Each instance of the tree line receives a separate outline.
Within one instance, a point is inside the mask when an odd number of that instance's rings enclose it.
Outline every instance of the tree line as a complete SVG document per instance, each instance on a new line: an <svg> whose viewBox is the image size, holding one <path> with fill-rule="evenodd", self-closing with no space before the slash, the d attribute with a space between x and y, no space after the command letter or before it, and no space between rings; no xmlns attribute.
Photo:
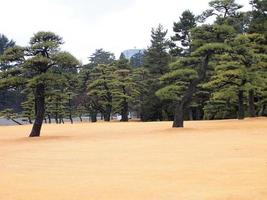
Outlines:
<svg viewBox="0 0 267 200"><path fill-rule="evenodd" d="M251 117L267 115L267 0L254 0L250 2L252 9L248 11L239 11L243 7L232 0L214 0L209 2L209 8L200 15L195 15L189 10L184 11L173 27L173 36L167 38L167 32L162 25L152 29L151 34L151 44L144 53L140 52L128 60L123 54L116 60L114 54L98 48L89 58L89 64L83 65L72 55L68 52L61 51L59 46L63 44L63 39L55 33L42 31L34 34L26 47L19 46L5 36L0 34L0 105L1 115L18 123L16 117L21 116L34 125L29 136L39 136L43 121L50 124L53 120L57 123L64 123L64 119L68 118L73 124L73 117L77 117L82 121L85 115L89 116L92 122L97 122L97 115L101 115L104 121L110 121L113 114L121 114L121 121L128 121L129 112L133 110L142 121L173 120L173 127L184 127L184 120L221 119L235 118L243 119L247 116ZM213 23L206 23L209 18L213 18Z"/></svg>

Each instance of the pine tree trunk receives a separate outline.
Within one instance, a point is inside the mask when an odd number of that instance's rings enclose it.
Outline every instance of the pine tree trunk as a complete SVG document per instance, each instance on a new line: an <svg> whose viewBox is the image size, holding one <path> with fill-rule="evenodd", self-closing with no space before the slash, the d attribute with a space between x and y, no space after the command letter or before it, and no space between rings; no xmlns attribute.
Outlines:
<svg viewBox="0 0 267 200"><path fill-rule="evenodd" d="M106 108L106 110L104 114L104 121L110 121L111 113L111 109L113 108L109 105L107 105Z"/></svg>
<svg viewBox="0 0 267 200"><path fill-rule="evenodd" d="M242 93L245 93L241 90L239 90L238 93L238 119L241 120L245 118L244 109L244 94Z"/></svg>
<svg viewBox="0 0 267 200"><path fill-rule="evenodd" d="M48 117L48 123L51 124L51 118L49 114Z"/></svg>
<svg viewBox="0 0 267 200"><path fill-rule="evenodd" d="M44 91L45 93L45 88L44 84L40 83L38 84L37 84L35 93L36 105L36 118L33 125L31 132L29 137L39 137L40 135L42 125L44 117L45 111L45 96Z"/></svg>
<svg viewBox="0 0 267 200"><path fill-rule="evenodd" d="M184 106L180 103L178 104L177 104L175 108L175 112L173 124L173 127L177 128L182 127L184 127L184 108L183 108Z"/></svg>
<svg viewBox="0 0 267 200"><path fill-rule="evenodd" d="M185 110L187 105L189 105L193 95L196 90L197 85L202 81L205 79L208 66L209 59L209 55L206 55L204 59L198 74L198 78L192 81L189 85L179 104L176 105L174 117L173 128L176 128L183 127L184 123L184 110Z"/></svg>
<svg viewBox="0 0 267 200"><path fill-rule="evenodd" d="M69 117L71 124L73 124L72 113L71 103L71 99L69 96Z"/></svg>
<svg viewBox="0 0 267 200"><path fill-rule="evenodd" d="M188 110L189 120L192 121L194 120L193 115L193 110L190 106Z"/></svg>
<svg viewBox="0 0 267 200"><path fill-rule="evenodd" d="M58 113L56 112L55 117L55 121L57 125L59 123L58 118Z"/></svg>
<svg viewBox="0 0 267 200"><path fill-rule="evenodd" d="M72 115L70 113L69 118L72 125L73 123Z"/></svg>
<svg viewBox="0 0 267 200"><path fill-rule="evenodd" d="M31 125L32 123L32 121L30 117L28 117L28 121Z"/></svg>
<svg viewBox="0 0 267 200"><path fill-rule="evenodd" d="M121 112L122 117L121 121L124 122L128 122L128 113L129 115L128 107L128 103L126 99L127 98L124 98L122 111Z"/></svg>
<svg viewBox="0 0 267 200"><path fill-rule="evenodd" d="M12 121L19 125L23 125L21 123L12 118L11 117L11 121Z"/></svg>
<svg viewBox="0 0 267 200"><path fill-rule="evenodd" d="M250 117L255 117L256 115L255 107L254 96L254 90L250 90L249 93L249 111Z"/></svg>
<svg viewBox="0 0 267 200"><path fill-rule="evenodd" d="M84 121L82 119L82 117L83 116L79 115L80 122Z"/></svg>
<svg viewBox="0 0 267 200"><path fill-rule="evenodd" d="M97 112L91 112L90 116L91 114L91 122L95 123L96 121L97 123Z"/></svg>
<svg viewBox="0 0 267 200"><path fill-rule="evenodd" d="M201 117L201 112L200 107L196 107L196 115L195 120L200 120L204 117Z"/></svg>
<svg viewBox="0 0 267 200"><path fill-rule="evenodd" d="M267 113L266 110L266 104L263 104L262 108L260 112L260 115L263 116L267 116L266 113Z"/></svg>

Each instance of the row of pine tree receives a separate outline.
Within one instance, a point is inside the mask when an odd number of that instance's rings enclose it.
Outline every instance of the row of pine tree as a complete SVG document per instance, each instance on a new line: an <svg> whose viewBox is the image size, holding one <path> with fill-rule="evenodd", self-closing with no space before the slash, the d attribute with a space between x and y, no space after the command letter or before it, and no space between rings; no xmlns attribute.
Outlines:
<svg viewBox="0 0 267 200"><path fill-rule="evenodd" d="M106 121L110 121L113 114L121 114L121 121L128 121L129 111L134 112L142 121L173 120L173 127L183 127L184 120L220 119L234 118L243 119L247 116L251 117L267 115L267 0L251 0L251 11L241 11L242 7L233 0L212 0L209 4L209 8L198 17L188 10L183 12L178 21L174 23L173 36L168 39L167 32L162 25L152 29L151 36L151 44L145 52L139 52L129 60L122 54L117 61L114 54L100 49L96 50L89 58L89 64L83 66L72 54L59 50L64 40L53 32L38 32L31 38L28 47L17 46L4 35L0 35L0 105L1 115L18 123L16 117L22 117L34 125L30 136L39 136L43 120L47 123L64 123L64 119L69 119L73 124L73 118L77 117L82 121L84 116L89 116L92 122L96 122L98 114ZM207 20L213 22L207 24Z"/></svg>

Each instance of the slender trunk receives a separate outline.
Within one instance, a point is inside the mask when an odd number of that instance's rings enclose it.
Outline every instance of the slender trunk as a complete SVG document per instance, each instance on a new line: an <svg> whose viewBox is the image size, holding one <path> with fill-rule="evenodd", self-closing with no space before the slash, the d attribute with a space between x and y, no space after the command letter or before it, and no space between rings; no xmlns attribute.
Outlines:
<svg viewBox="0 0 267 200"><path fill-rule="evenodd" d="M259 114L262 116L266 116L266 110L265 112L266 108L266 104L263 104L262 108Z"/></svg>
<svg viewBox="0 0 267 200"><path fill-rule="evenodd" d="M158 112L158 119L159 121L163 121L164 120L163 115L162 105L160 109Z"/></svg>
<svg viewBox="0 0 267 200"><path fill-rule="evenodd" d="M123 122L127 122L129 120L128 117L129 112L128 109L128 103L126 98L124 98L123 103L123 107L121 113L122 117L121 121Z"/></svg>
<svg viewBox="0 0 267 200"><path fill-rule="evenodd" d="M71 99L69 96L69 117L71 124L73 124L72 113L71 103Z"/></svg>
<svg viewBox="0 0 267 200"><path fill-rule="evenodd" d="M145 106L141 105L140 112L140 119L141 121L145 121L144 112L144 108L143 107Z"/></svg>
<svg viewBox="0 0 267 200"><path fill-rule="evenodd" d="M82 119L82 117L83 116L79 115L80 122L84 121Z"/></svg>
<svg viewBox="0 0 267 200"><path fill-rule="evenodd" d="M35 118L37 115L37 101L35 97L34 99L34 112Z"/></svg>
<svg viewBox="0 0 267 200"><path fill-rule="evenodd" d="M107 105L106 108L106 110L104 114L104 121L110 121L111 111L112 108L111 105Z"/></svg>
<svg viewBox="0 0 267 200"><path fill-rule="evenodd" d="M95 123L96 121L97 123L97 112L91 112L90 116L91 114L91 122Z"/></svg>
<svg viewBox="0 0 267 200"><path fill-rule="evenodd" d="M32 123L32 121L30 117L28 117L28 121L31 125Z"/></svg>
<svg viewBox="0 0 267 200"><path fill-rule="evenodd" d="M56 111L55 116L55 121L57 125L59 122L58 117L58 113Z"/></svg>
<svg viewBox="0 0 267 200"><path fill-rule="evenodd" d="M48 115L48 123L51 124L51 117L52 116Z"/></svg>
<svg viewBox="0 0 267 200"><path fill-rule="evenodd" d="M201 117L201 112L200 107L196 107L196 115L195 119L198 120L200 120L204 117Z"/></svg>
<svg viewBox="0 0 267 200"><path fill-rule="evenodd" d="M249 111L250 117L255 117L256 115L255 107L254 98L254 90L250 90L249 93Z"/></svg>
<svg viewBox="0 0 267 200"><path fill-rule="evenodd" d="M242 93L245 93L241 90L239 90L238 93L238 119L241 120L245 118L244 109L244 94Z"/></svg>
<svg viewBox="0 0 267 200"><path fill-rule="evenodd" d="M176 105L175 109L175 113L174 118L173 127L184 127L184 112L183 105L180 103Z"/></svg>
<svg viewBox="0 0 267 200"><path fill-rule="evenodd" d="M192 121L194 120L193 115L193 109L190 107L189 106L188 112L189 116L189 120Z"/></svg>
<svg viewBox="0 0 267 200"><path fill-rule="evenodd" d="M45 93L45 88L44 84L40 83L38 84L37 84L35 93L36 105L36 118L33 125L31 132L29 137L39 137L40 135L42 125L44 117L45 111L45 96L44 91Z"/></svg>
<svg viewBox="0 0 267 200"><path fill-rule="evenodd" d="M23 124L19 122L12 118L11 117L11 121L12 121L17 124L20 125L21 125Z"/></svg>
<svg viewBox="0 0 267 200"><path fill-rule="evenodd" d="M58 103L59 105L58 100L57 98L56 100L56 109L55 118L56 124L60 123L59 114L58 112L59 108L57 107L59 107Z"/></svg>
<svg viewBox="0 0 267 200"><path fill-rule="evenodd" d="M72 115L70 113L69 118L72 125L73 123Z"/></svg>

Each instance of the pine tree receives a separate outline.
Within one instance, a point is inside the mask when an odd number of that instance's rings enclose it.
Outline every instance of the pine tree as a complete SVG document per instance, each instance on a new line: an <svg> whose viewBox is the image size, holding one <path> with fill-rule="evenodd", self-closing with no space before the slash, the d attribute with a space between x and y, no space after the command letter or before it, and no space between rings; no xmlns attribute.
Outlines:
<svg viewBox="0 0 267 200"><path fill-rule="evenodd" d="M190 31L191 29L196 27L196 18L192 12L188 10L187 10L183 12L178 22L174 22L174 25L173 30L175 34L173 37L171 37L172 42L170 46L171 46L171 54L174 56L185 55L191 52L190 47L191 40ZM177 46L176 42L179 42Z"/></svg>
<svg viewBox="0 0 267 200"><path fill-rule="evenodd" d="M33 88L34 90L33 95L34 93L35 111L36 109L34 124L31 132L30 137L36 137L40 136L40 133L45 114L45 94L47 90L49 85L58 81L58 79L63 75L57 70L59 65L58 59L59 47L63 43L62 38L55 34L51 32L37 32L30 40L29 47L25 48L17 47L7 49L4 53L2 60L10 66L8 70L0 73L0 76L4 78L0 82L0 87L5 87L7 86L12 87L23 86L26 88Z"/></svg>
<svg viewBox="0 0 267 200"><path fill-rule="evenodd" d="M0 55L2 55L6 49L11 48L9 47L13 47L15 46L15 42L13 40L9 40L5 35L1 34L0 35ZM1 70L3 70L2 67Z"/></svg>
<svg viewBox="0 0 267 200"><path fill-rule="evenodd" d="M250 12L249 13L251 17L251 20L249 24L248 32L250 33L254 33L267 34L267 1L265 0L254 0L250 1L250 3L252 6L252 11Z"/></svg>
<svg viewBox="0 0 267 200"><path fill-rule="evenodd" d="M155 78L160 76L167 72L168 70L168 63L170 58L167 52L169 42L166 38L167 30L164 30L163 26L159 25L156 29L153 28L151 32L151 45L145 53L144 61L144 65L149 71L152 75L155 75Z"/></svg>
<svg viewBox="0 0 267 200"><path fill-rule="evenodd" d="M134 67L140 67L144 65L144 53L141 51L139 51L139 52L133 55L130 59L130 65Z"/></svg>
<svg viewBox="0 0 267 200"><path fill-rule="evenodd" d="M125 122L129 120L128 118L130 106L131 106L139 93L138 92L136 85L133 79L133 71L127 59L123 58L121 58L115 65L117 69L114 73L115 77L115 86L113 92L114 110L121 114L122 118L123 119L120 120Z"/></svg>
<svg viewBox="0 0 267 200"><path fill-rule="evenodd" d="M215 25L216 26L208 25L203 25L192 30L192 43L191 41L192 48L192 52L189 56L179 59L175 62L171 64L171 68L169 72L162 76L160 80L165 86L157 91L157 96L162 99L171 100L174 102L174 106L173 110L175 110L173 127L182 127L184 126L183 122L185 117L184 112L192 102L194 94L197 92L198 87L207 77L208 72L210 64L214 57L218 53L222 54L230 49L226 43L225 45L225 40L234 37L233 31L230 27Z"/></svg>
<svg viewBox="0 0 267 200"><path fill-rule="evenodd" d="M113 90L115 86L115 79L114 75L115 67L111 65L105 65L101 64L94 68L94 69L91 75L92 77L91 82L89 82L88 89L88 93L87 93L92 102L91 106L92 104L99 111L104 115L104 120L106 121L110 121L111 117L113 100Z"/></svg>
<svg viewBox="0 0 267 200"><path fill-rule="evenodd" d="M237 4L235 0L213 0L209 2L209 6L212 8L205 10L202 15L198 16L198 21L203 22L208 18L216 15L216 19L215 23L221 25L225 24L226 25L232 26L236 31L240 33L244 33L246 31L247 25L249 21L249 16L244 12L239 11L243 6L239 4Z"/></svg>
<svg viewBox="0 0 267 200"><path fill-rule="evenodd" d="M108 65L114 62L115 61L115 57L113 53L105 51L102 49L97 49L96 48L95 53L93 53L89 58L89 60L92 65L96 66L101 64Z"/></svg>
<svg viewBox="0 0 267 200"><path fill-rule="evenodd" d="M168 65L170 60L170 56L167 52L169 42L166 38L167 30L164 30L163 26L159 25L156 29L152 29L151 36L151 45L145 53L144 60L144 67L149 73L146 80L148 87L147 91L149 91L143 98L142 108L143 120L147 121L154 120L163 120L163 105L159 98L154 93L160 88L160 84L159 77L166 73L168 70Z"/></svg>

